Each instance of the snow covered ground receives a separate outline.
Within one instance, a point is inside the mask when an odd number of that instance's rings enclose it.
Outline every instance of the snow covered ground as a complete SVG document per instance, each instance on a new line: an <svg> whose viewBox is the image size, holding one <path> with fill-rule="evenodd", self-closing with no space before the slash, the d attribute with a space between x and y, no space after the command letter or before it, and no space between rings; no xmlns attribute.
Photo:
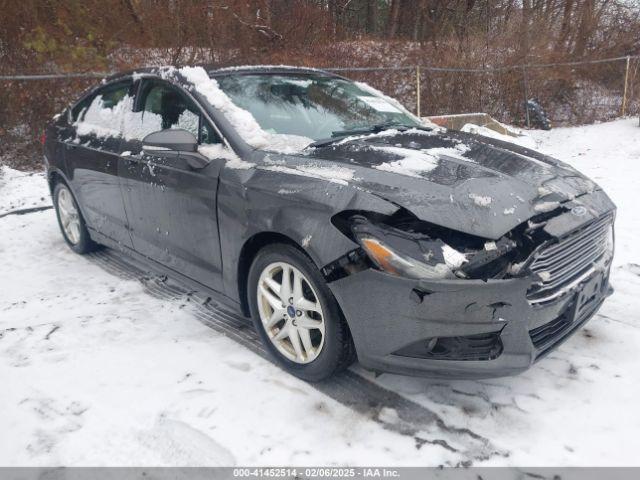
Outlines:
<svg viewBox="0 0 640 480"><path fill-rule="evenodd" d="M356 365L353 370L369 381L393 391L433 412L442 422L424 435L431 440L423 442L402 428L391 428L399 419L391 408L356 411L311 385L291 377L260 356L200 322L189 305L180 300L166 301L148 295L142 283L111 274L90 258L73 254L64 244L52 210L3 215L17 209L39 207L50 203L43 177L3 168L0 172L0 457L0 465L435 465L468 462L475 464L547 466L606 465L639 465L636 436L640 426L640 410L637 406L640 389L640 216L636 184L640 175L640 129L632 119L591 126L532 133L540 149L564 159L601 184L618 205L617 251L611 280L616 291L590 323L552 354L518 377L478 381L439 381L384 374L376 378ZM476 436L498 454L475 456L458 447L460 431Z"/></svg>

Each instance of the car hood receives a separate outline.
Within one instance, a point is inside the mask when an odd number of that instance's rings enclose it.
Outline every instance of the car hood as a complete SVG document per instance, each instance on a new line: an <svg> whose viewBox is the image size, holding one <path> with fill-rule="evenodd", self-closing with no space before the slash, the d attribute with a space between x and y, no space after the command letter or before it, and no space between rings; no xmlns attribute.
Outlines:
<svg viewBox="0 0 640 480"><path fill-rule="evenodd" d="M349 137L332 144L309 149L307 161L311 158L326 166L332 163L343 173L349 171L350 184L407 209L422 220L459 231L491 239L499 238L524 221L540 213L551 211L570 201L574 204L600 188L596 184L572 168L555 159L535 151L506 142L476 135L437 129L413 129L403 131L389 130L376 134Z"/></svg>

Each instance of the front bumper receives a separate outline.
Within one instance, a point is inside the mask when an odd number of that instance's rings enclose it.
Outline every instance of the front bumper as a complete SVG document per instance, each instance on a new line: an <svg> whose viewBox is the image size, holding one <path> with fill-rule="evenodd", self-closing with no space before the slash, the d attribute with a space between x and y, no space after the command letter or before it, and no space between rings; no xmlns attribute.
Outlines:
<svg viewBox="0 0 640 480"><path fill-rule="evenodd" d="M371 370L421 376L456 378L479 378L512 375L523 371L563 341L593 316L604 300L612 291L608 281L609 265L584 280L554 302L538 305L531 305L525 295L535 278L529 277L500 280L448 280L432 281L400 278L371 268L337 280L329 284L347 319L361 364Z"/></svg>

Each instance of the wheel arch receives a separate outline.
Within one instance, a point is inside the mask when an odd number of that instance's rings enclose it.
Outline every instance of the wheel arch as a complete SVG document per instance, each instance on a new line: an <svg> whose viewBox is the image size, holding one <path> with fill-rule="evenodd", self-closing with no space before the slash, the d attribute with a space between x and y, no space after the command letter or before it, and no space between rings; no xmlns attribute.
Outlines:
<svg viewBox="0 0 640 480"><path fill-rule="evenodd" d="M56 169L51 169L47 175L47 180L48 184L51 194L53 194L54 189L57 183L61 182L66 184L70 189L69 184L64 175L60 170Z"/></svg>
<svg viewBox="0 0 640 480"><path fill-rule="evenodd" d="M247 284L249 271L254 260L259 251L269 245L277 243L284 243L292 246L310 258L311 258L299 244L291 238L281 233L270 231L264 231L255 234L246 241L242 247L238 258L237 277L237 286L242 313L246 316L250 316L249 303Z"/></svg>

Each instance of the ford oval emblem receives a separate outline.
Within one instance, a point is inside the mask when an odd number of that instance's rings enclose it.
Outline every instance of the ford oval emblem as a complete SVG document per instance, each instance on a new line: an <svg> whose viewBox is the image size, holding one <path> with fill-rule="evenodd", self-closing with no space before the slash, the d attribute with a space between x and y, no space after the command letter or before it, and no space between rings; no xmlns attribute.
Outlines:
<svg viewBox="0 0 640 480"><path fill-rule="evenodd" d="M576 206L571 209L571 211L572 213L577 216L583 216L587 213L587 209L583 206Z"/></svg>

